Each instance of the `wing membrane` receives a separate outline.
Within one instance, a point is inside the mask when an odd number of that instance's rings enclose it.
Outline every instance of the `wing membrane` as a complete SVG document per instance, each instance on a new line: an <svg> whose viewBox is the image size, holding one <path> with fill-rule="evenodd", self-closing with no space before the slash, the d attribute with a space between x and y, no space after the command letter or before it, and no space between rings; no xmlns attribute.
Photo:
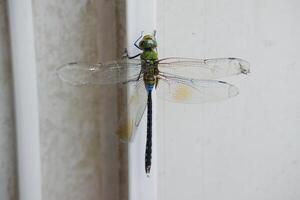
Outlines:
<svg viewBox="0 0 300 200"><path fill-rule="evenodd" d="M167 58L165 59L159 60L159 69L160 71L180 76L183 76L195 79L215 79L235 75L243 73L246 74L250 72L250 66L248 62L244 60L237 58L226 58L204 59L180 58Z"/></svg>
<svg viewBox="0 0 300 200"><path fill-rule="evenodd" d="M225 99L236 96L239 93L238 88L228 83L222 81L212 80L185 79L185 78L172 75L162 74L164 75L160 75L160 80L157 87L157 96L171 102L180 103L188 103L192 104L209 102L222 100Z"/></svg>
<svg viewBox="0 0 300 200"><path fill-rule="evenodd" d="M104 64L100 63L99 64L79 63L70 63L58 68L57 72L59 77L63 80L74 85L84 85L91 84L98 85L113 84L123 82L125 82L138 76L141 69L139 60L123 60L125 61L113 62Z"/></svg>
<svg viewBox="0 0 300 200"><path fill-rule="evenodd" d="M133 140L134 136L135 133L139 125L146 108L147 98L147 93L142 80L140 80L140 81L129 85L133 87L128 88L129 92L128 90L129 95L128 98L127 105L121 116L118 127L116 133L122 142L129 142Z"/></svg>

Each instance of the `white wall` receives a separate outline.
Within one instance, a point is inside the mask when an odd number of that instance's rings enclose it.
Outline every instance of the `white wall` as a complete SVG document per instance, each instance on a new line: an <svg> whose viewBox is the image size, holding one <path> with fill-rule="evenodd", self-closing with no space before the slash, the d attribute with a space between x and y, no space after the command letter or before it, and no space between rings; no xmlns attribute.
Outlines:
<svg viewBox="0 0 300 200"><path fill-rule="evenodd" d="M185 199L194 200L198 199L209 200L221 199L226 200L250 199L263 200L300 200L300 133L300 92L299 88L300 80L299 54L300 50L300 15L299 10L300 2L295 0L259 0L251 1L229 0L218 1L194 0L184 1L164 0L159 3L158 10L158 21L159 49L160 57L173 56L182 56L206 58L217 57L241 57L251 62L251 74L247 76L242 76L223 79L237 85L240 89L240 95L227 101L197 105L182 105L158 101L158 128L160 152L159 164L160 172L159 191L160 199Z"/></svg>
<svg viewBox="0 0 300 200"><path fill-rule="evenodd" d="M14 126L13 103L12 81L11 68L11 61L9 40L8 23L6 8L6 0L0 0L0 200L17 200L16 162L15 135Z"/></svg>

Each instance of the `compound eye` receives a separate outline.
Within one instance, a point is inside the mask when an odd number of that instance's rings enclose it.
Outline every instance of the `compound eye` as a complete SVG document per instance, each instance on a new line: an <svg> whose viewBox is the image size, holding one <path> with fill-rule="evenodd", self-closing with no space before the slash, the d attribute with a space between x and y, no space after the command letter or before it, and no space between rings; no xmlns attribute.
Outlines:
<svg viewBox="0 0 300 200"><path fill-rule="evenodd" d="M143 49L145 48L145 41L141 40L143 41L140 41L139 46L142 50Z"/></svg>
<svg viewBox="0 0 300 200"><path fill-rule="evenodd" d="M153 42L152 47L155 48L157 47L157 42L154 40L153 39L152 44Z"/></svg>

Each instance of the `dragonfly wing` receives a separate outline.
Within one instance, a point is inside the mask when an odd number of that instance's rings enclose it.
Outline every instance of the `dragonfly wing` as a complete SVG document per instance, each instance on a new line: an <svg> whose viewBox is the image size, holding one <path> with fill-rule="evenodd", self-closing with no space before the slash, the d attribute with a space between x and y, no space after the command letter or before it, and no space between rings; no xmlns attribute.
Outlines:
<svg viewBox="0 0 300 200"><path fill-rule="evenodd" d="M98 85L113 84L118 83L125 82L133 78L138 76L141 70L140 61L138 60L123 60L123 61L107 63L106 64L98 63L100 64L77 63L70 63L63 66L57 69L57 73L61 80L65 81L74 85L84 85L91 84Z"/></svg>
<svg viewBox="0 0 300 200"><path fill-rule="evenodd" d="M116 132L117 136L119 137L122 142L129 142L133 140L134 139L134 135L139 125L144 113L146 108L147 98L147 93L142 80L140 80L140 81L133 84L129 84L128 91L129 94L127 104L124 110L121 115L119 125Z"/></svg>
<svg viewBox="0 0 300 200"><path fill-rule="evenodd" d="M239 92L238 88L228 83L222 81L212 80L187 79L182 77L167 75L160 75L160 76L157 88L157 93L158 97L162 98L171 102L180 103L188 103L192 104L209 102L222 100L225 99L236 96Z"/></svg>
<svg viewBox="0 0 300 200"><path fill-rule="evenodd" d="M247 61L237 58L226 58L204 59L180 58L168 58L159 60L159 69L161 72L170 73L176 75L188 77L196 79L215 79L234 75L241 74L241 73L246 74L250 72L250 65Z"/></svg>

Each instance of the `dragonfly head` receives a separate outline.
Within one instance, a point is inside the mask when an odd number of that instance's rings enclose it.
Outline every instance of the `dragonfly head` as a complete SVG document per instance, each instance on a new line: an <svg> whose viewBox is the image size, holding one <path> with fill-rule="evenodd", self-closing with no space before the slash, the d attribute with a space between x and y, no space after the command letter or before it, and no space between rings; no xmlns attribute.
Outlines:
<svg viewBox="0 0 300 200"><path fill-rule="evenodd" d="M151 50L157 47L157 43L155 39L152 35L145 35L142 39L139 44L139 47L143 50Z"/></svg>

